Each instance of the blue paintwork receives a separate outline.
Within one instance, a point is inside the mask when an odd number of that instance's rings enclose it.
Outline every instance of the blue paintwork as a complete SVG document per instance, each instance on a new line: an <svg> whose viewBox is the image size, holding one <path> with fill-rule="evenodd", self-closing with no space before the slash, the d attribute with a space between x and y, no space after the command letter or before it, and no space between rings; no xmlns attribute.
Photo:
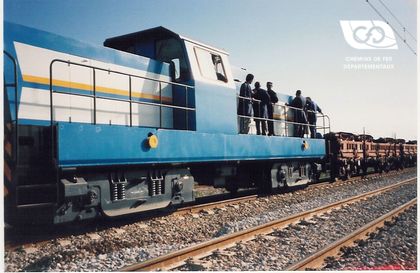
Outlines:
<svg viewBox="0 0 420 273"><path fill-rule="evenodd" d="M101 125L94 125L71 123L58 123L58 161L60 167L91 166L125 164L175 163L238 160L304 158L319 158L325 156L325 141L321 139L305 139L309 143L309 149L303 151L302 144L304 139L290 137L274 137L250 135L234 135L202 133L190 131L182 131L132 127ZM150 132L156 135L160 142L156 149L147 149L146 140Z"/></svg>
<svg viewBox="0 0 420 273"><path fill-rule="evenodd" d="M214 85L196 80L195 87L196 109L196 124L197 132L210 133L219 133L236 135L238 131L236 93L234 89L218 85Z"/></svg>
<svg viewBox="0 0 420 273"><path fill-rule="evenodd" d="M111 63L129 67L159 74L169 75L169 65L152 59L101 46L93 45L73 39L55 34L32 28L8 22L4 22L4 42L6 51L12 51L15 56L13 41L19 42L74 55L93 59L99 61Z"/></svg>
<svg viewBox="0 0 420 273"><path fill-rule="evenodd" d="M4 22L4 50L11 54L18 61L13 41L15 41L56 51L104 62L128 67L158 74L169 76L169 65L165 63L144 57L101 46L97 46L82 42L69 38L36 29L8 22ZM19 87L18 94L18 102L21 95L21 86L31 86L49 91L49 85L35 84L31 84L23 82L21 72L18 66L18 83ZM5 77L9 83L13 78L12 67L7 60L7 69L5 66ZM14 90L8 87L9 98L14 98L13 94ZM14 114L12 110L14 106L11 104L12 118L15 119ZM113 97L111 94L103 94L106 96ZM57 91L60 87L54 87ZM114 96L122 98L126 96Z"/></svg>

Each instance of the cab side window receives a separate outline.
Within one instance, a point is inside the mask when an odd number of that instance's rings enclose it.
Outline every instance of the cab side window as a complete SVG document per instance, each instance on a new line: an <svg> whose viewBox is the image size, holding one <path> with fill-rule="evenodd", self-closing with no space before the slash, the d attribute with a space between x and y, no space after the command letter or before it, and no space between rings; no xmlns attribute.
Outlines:
<svg viewBox="0 0 420 273"><path fill-rule="evenodd" d="M180 62L179 58L174 58L176 59L172 59L169 64L170 64L170 66L171 78L175 80L175 81L179 81L180 79L181 74L180 73Z"/></svg>
<svg viewBox="0 0 420 273"><path fill-rule="evenodd" d="M200 71L203 77L213 80L218 81L227 82L227 79L222 59L220 55L212 53L206 50L196 47L195 52Z"/></svg>
<svg viewBox="0 0 420 273"><path fill-rule="evenodd" d="M161 40L156 41L156 59L170 64L170 75L173 81L178 82L187 82L190 78L190 74L189 69L182 45L179 40L173 38Z"/></svg>

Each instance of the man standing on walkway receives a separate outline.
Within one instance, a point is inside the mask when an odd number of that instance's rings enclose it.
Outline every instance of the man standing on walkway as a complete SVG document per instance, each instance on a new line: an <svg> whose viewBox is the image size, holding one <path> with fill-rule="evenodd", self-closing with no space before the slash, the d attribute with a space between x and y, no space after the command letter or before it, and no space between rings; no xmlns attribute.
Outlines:
<svg viewBox="0 0 420 273"><path fill-rule="evenodd" d="M267 82L267 91L270 98L270 102L268 105L268 119L273 119L274 108L274 104L278 102L278 98L276 93L272 88L273 85L272 82ZM268 121L268 135L270 136L274 136L274 122L272 121Z"/></svg>
<svg viewBox="0 0 420 273"><path fill-rule="evenodd" d="M267 131L267 124L266 120L268 117L268 106L270 103L270 98L266 90L262 89L260 83L256 81L255 85L255 89L253 91L253 98L259 101L254 101L254 117L256 117L256 119L254 118L256 125L257 135L266 135Z"/></svg>
<svg viewBox="0 0 420 273"><path fill-rule="evenodd" d="M254 78L253 74L248 74L246 77L246 81L241 85L240 90L240 95L237 112L239 116L247 116L245 117L239 117L239 133L242 134L248 134L250 128L251 118L253 116L252 97L252 93L251 84Z"/></svg>
<svg viewBox="0 0 420 273"><path fill-rule="evenodd" d="M296 92L296 96L292 101L290 104L291 105L287 104L285 105L293 107L294 119L295 124L294 125L294 136L297 137L303 137L305 133L305 127L307 123L307 120L306 115L304 110L305 104L306 106L305 100L301 95L301 90L297 90Z"/></svg>
<svg viewBox="0 0 420 273"><path fill-rule="evenodd" d="M307 116L310 129L311 138L316 138L316 128L317 116L317 112L321 113L322 115L322 111L320 107L313 101L312 101L310 97L306 97L306 102Z"/></svg>

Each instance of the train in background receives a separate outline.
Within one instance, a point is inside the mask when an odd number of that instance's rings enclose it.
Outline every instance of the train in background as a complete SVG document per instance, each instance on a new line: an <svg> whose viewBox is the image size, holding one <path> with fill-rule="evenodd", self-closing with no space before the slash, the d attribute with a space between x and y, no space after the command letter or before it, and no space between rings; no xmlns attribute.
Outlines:
<svg viewBox="0 0 420 273"><path fill-rule="evenodd" d="M63 223L99 217L115 217L152 210L194 201L194 183L226 188L234 193L239 188L257 187L264 191L307 184L316 181L322 171L331 171L332 175L338 177L354 163L359 157L346 158L341 151L341 137L329 132L329 118L321 114L322 125L318 128L326 137L317 139L293 137L294 126L293 115L298 110L286 105L293 97L278 93L279 100L274 113L275 131L277 136L245 135L238 133L238 89L229 61L229 54L225 51L191 39L162 27L158 27L107 39L102 46L95 46L40 30L4 22L4 186L5 218L8 223ZM415 144L411 150L404 151L404 156L416 151Z"/></svg>
<svg viewBox="0 0 420 273"><path fill-rule="evenodd" d="M360 135L344 132L332 133L332 132L324 135L327 145L327 157L325 158L324 169L330 168L331 178L347 178L358 175L363 175L367 173L369 169L379 173L402 169L408 167L414 167L417 163L417 141L405 141L404 139L382 138L374 139L372 136L364 134Z"/></svg>

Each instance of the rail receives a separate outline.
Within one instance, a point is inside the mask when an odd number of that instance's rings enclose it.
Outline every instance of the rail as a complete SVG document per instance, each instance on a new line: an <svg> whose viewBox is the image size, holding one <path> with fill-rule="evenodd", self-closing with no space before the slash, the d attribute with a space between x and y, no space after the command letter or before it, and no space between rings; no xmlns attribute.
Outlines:
<svg viewBox="0 0 420 273"><path fill-rule="evenodd" d="M273 109L273 113L276 113L275 109L280 109L276 112L284 113L284 118L278 118L280 119L272 118L264 118L260 117L261 115L261 100L256 99L247 97L239 96L238 94L237 99L239 109L239 100L246 100L250 101L254 110L254 103L257 103L258 115L250 116L238 114L238 120L240 123L241 119L254 119L254 121L267 122L267 126L270 123L275 123L280 124L280 128L285 131L279 135L285 136L289 136L289 125L293 126L293 136L298 136L303 137L303 135L296 131L300 130L305 133L307 126L311 132L310 128L314 128L315 135L312 137L316 139L316 134L317 130L322 130L324 135L330 132L330 120L329 116L322 113L318 113L312 110L306 110L286 105L281 105L272 103ZM315 124L311 124L308 122L302 122L296 121L296 117L299 112L306 118L302 118L306 120L307 113L314 113L317 119L322 117L322 126L318 126ZM293 115L293 121L289 121L289 111L292 111ZM243 107L242 109L242 113L245 113L245 103L242 103ZM309 135L309 132L304 134ZM282 127L282 123L284 126Z"/></svg>
<svg viewBox="0 0 420 273"><path fill-rule="evenodd" d="M93 98L93 124L96 124L97 109L96 108L96 100L101 99L124 102L128 102L130 106L129 111L130 122L129 126L132 127L132 103L138 104L156 106L160 108L159 122L160 126L159 128L162 128L162 108L166 108L179 109L187 111L195 111L196 108L188 107L188 89L193 90L193 86L177 83L131 74L125 73L120 71L107 69L79 63L72 62L68 60L55 59L50 62L50 120L52 125L54 121L53 100L53 93L58 93L77 96L88 97ZM92 69L93 75L93 86L92 95L88 94L71 93L53 90L53 65L56 63L64 63L68 65L73 65ZM97 95L96 84L96 71L104 71L104 72L127 76L129 85L128 96L129 99L122 99L104 96ZM159 103L141 101L133 100L132 95L132 78L137 78L152 81L159 83ZM162 83L182 87L185 89L185 106L179 106L162 103ZM188 115L186 115L186 130L189 130L188 123Z"/></svg>
<svg viewBox="0 0 420 273"><path fill-rule="evenodd" d="M329 257L338 255L343 247L348 247L353 245L355 241L367 238L369 234L375 232L379 228L383 227L387 221L393 221L391 220L408 209L417 204L417 198L415 198L402 205L382 216L370 222L348 235L330 244L304 259L292 265L285 269L287 271L303 271L309 269L322 268L326 258Z"/></svg>
<svg viewBox="0 0 420 273"><path fill-rule="evenodd" d="M418 178L411 178L401 182L348 198L332 203L306 211L301 212L281 219L276 220L254 227L232 233L194 245L154 258L122 268L118 271L153 271L162 270L167 271L176 268L185 264L187 259L195 257L204 257L210 255L213 251L227 248L239 242L253 239L257 235L271 234L274 230L283 228L290 224L322 214L345 205L354 203L372 196L380 194L387 191L392 190L416 180Z"/></svg>

